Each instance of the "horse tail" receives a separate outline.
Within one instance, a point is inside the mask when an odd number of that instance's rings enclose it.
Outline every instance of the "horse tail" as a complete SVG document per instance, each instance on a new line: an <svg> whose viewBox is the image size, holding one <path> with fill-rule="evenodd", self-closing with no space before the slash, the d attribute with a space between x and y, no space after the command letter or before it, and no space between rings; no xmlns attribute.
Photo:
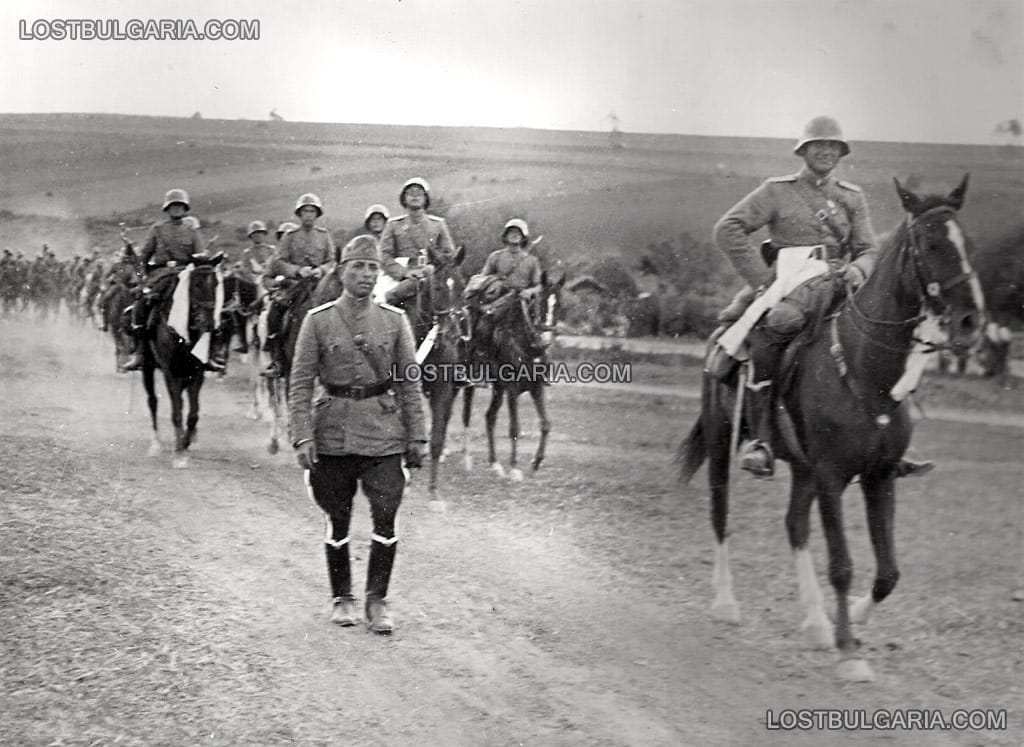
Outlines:
<svg viewBox="0 0 1024 747"><path fill-rule="evenodd" d="M688 483L707 458L707 447L703 425L703 419L701 415L694 423L689 433L681 442L677 450L675 460L680 466L680 479L683 484Z"/></svg>

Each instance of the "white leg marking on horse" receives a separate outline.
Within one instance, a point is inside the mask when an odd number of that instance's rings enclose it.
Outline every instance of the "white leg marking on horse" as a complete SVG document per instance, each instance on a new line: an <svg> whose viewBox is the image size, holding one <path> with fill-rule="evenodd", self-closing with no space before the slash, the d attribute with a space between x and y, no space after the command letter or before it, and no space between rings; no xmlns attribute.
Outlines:
<svg viewBox="0 0 1024 747"><path fill-rule="evenodd" d="M967 255L965 238L961 228L955 220L946 221L947 236L957 249L960 259L962 273L970 274L969 283L973 299L979 311L983 311L985 307L984 296L980 282L977 276L973 274Z"/></svg>
<svg viewBox="0 0 1024 747"><path fill-rule="evenodd" d="M495 462L490 465L490 469L496 476L504 478L505 474L505 470L499 462Z"/></svg>
<svg viewBox="0 0 1024 747"><path fill-rule="evenodd" d="M467 471L471 471L473 467L473 459L469 451L468 445L469 439L469 429L464 427L462 437L462 447L463 463L464 467Z"/></svg>
<svg viewBox="0 0 1024 747"><path fill-rule="evenodd" d="M513 467L509 470L508 474L508 478L513 482L522 482L524 478L523 472L518 468Z"/></svg>
<svg viewBox="0 0 1024 747"><path fill-rule="evenodd" d="M712 616L717 619L737 625L740 621L739 607L733 593L728 546L728 539L720 543L716 542L714 550L714 561L712 573L712 585L715 596L711 608Z"/></svg>
<svg viewBox="0 0 1024 747"><path fill-rule="evenodd" d="M797 572L800 606L805 612L805 617L801 625L801 630L812 648L817 649L830 650L836 646L833 627L824 610L824 598L814 571L812 558L808 548L795 550L794 557Z"/></svg>
<svg viewBox="0 0 1024 747"><path fill-rule="evenodd" d="M861 658L848 658L840 661L837 668L837 673L840 679L849 682L870 682L874 681L875 677L872 670L865 659Z"/></svg>
<svg viewBox="0 0 1024 747"><path fill-rule="evenodd" d="M159 455L162 451L162 446L157 436L154 434L151 438L150 446L147 451L147 455L151 457Z"/></svg>
<svg viewBox="0 0 1024 747"><path fill-rule="evenodd" d="M869 620L872 613L876 605L870 594L861 597L849 599L849 610L850 622L854 624L866 624Z"/></svg>
<svg viewBox="0 0 1024 747"><path fill-rule="evenodd" d="M172 468L177 469L184 469L188 467L188 456L183 454L173 458L172 463Z"/></svg>

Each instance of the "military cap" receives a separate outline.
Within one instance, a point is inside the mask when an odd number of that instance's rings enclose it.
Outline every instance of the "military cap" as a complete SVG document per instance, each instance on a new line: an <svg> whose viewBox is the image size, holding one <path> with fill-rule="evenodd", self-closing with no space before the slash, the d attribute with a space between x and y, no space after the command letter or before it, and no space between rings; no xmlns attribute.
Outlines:
<svg viewBox="0 0 1024 747"><path fill-rule="evenodd" d="M342 249L339 264L343 264L349 261L358 259L374 261L378 263L382 263L382 256L376 240L373 236L363 234L356 237L349 241Z"/></svg>

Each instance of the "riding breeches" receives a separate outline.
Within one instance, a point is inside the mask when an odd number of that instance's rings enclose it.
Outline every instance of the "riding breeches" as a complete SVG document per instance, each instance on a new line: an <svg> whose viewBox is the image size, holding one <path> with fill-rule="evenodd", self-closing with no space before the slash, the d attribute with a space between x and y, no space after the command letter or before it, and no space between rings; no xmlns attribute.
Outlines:
<svg viewBox="0 0 1024 747"><path fill-rule="evenodd" d="M308 482L313 499L330 520L329 539L337 542L347 539L354 495L360 482L370 504L374 535L389 542L395 538L395 520L402 498L405 485L401 453L379 457L348 455L321 455L308 474Z"/></svg>

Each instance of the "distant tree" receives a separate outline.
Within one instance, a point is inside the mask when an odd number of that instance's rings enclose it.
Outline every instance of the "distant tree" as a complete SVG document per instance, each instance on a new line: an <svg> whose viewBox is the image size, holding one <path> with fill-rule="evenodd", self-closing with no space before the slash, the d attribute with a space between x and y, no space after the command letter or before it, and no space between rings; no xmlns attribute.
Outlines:
<svg viewBox="0 0 1024 747"><path fill-rule="evenodd" d="M972 253L971 262L978 275L984 291L987 311L998 320L1024 322L1024 224L1021 224L998 239L980 247L976 247Z"/></svg>
<svg viewBox="0 0 1024 747"><path fill-rule="evenodd" d="M272 109L269 114L270 120L275 121L285 121L283 117L279 115L276 111L276 109Z"/></svg>

